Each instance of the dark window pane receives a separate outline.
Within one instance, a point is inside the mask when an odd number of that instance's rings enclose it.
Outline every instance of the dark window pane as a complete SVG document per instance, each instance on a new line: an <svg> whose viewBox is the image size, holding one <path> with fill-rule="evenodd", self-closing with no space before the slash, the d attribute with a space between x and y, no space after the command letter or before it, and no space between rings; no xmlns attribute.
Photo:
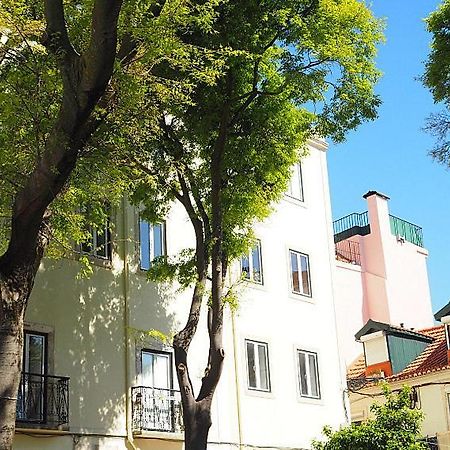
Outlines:
<svg viewBox="0 0 450 450"><path fill-rule="evenodd" d="M100 257L107 258L108 256L107 251L106 238L107 238L105 230L100 229L95 231L96 239L96 247L94 250L95 255Z"/></svg>
<svg viewBox="0 0 450 450"><path fill-rule="evenodd" d="M149 233L149 223L145 221L141 220L140 223L140 265L142 269L147 270L150 268L150 256Z"/></svg>
<svg viewBox="0 0 450 450"><path fill-rule="evenodd" d="M44 336L36 335L28 335L28 354L24 356L28 359L28 372L36 374L44 374L44 359L45 345Z"/></svg>
<svg viewBox="0 0 450 450"><path fill-rule="evenodd" d="M291 270L292 284L292 288L294 292L300 292L299 278L299 274L298 261L297 255L295 252L291 252Z"/></svg>
<svg viewBox="0 0 450 450"><path fill-rule="evenodd" d="M246 256L243 256L241 260L241 272L246 279L250 279L250 267L249 258L246 254Z"/></svg>
<svg viewBox="0 0 450 450"><path fill-rule="evenodd" d="M264 390L269 390L269 377L268 370L266 346L264 345L259 344L258 347L259 370L260 374L260 384L261 384L260 388Z"/></svg>
<svg viewBox="0 0 450 450"><path fill-rule="evenodd" d="M303 255L300 255L301 263L301 268L302 286L302 290L305 295L311 295L310 285L309 274L309 267L308 260L307 256Z"/></svg>
<svg viewBox="0 0 450 450"><path fill-rule="evenodd" d="M317 360L316 355L312 354L308 354L309 362L310 373L311 387L311 396L315 397L319 397L319 384L317 366Z"/></svg>
<svg viewBox="0 0 450 450"><path fill-rule="evenodd" d="M87 242L83 242L81 245L81 249L83 253L91 253L93 249L93 246L91 241Z"/></svg>
<svg viewBox="0 0 450 450"><path fill-rule="evenodd" d="M298 164L297 166L298 178L298 183L299 191L298 198L300 201L304 201L303 186L302 173L302 169L301 164Z"/></svg>
<svg viewBox="0 0 450 450"><path fill-rule="evenodd" d="M252 254L253 276L253 281L260 283L262 283L262 275L261 258L260 243L258 243L252 250Z"/></svg>
<svg viewBox="0 0 450 450"><path fill-rule="evenodd" d="M302 351L298 353L299 357L299 365L300 391L301 395L305 396L309 396L308 395L307 372L306 371L306 360L305 355Z"/></svg>
<svg viewBox="0 0 450 450"><path fill-rule="evenodd" d="M250 342L246 342L247 354L248 376L248 383L249 387L253 388L257 388L256 375L256 370L255 353L254 344Z"/></svg>
<svg viewBox="0 0 450 450"><path fill-rule="evenodd" d="M153 258L155 258L161 256L165 254L164 249L164 241L163 228L163 224L154 224L153 226L152 224L153 236L153 246L154 244L153 253Z"/></svg>

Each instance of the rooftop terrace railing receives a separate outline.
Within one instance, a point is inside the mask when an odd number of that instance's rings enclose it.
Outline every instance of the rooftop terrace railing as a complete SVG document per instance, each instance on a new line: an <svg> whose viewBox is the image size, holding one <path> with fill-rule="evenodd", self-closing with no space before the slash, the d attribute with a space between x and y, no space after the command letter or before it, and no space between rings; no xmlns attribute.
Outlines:
<svg viewBox="0 0 450 450"><path fill-rule="evenodd" d="M360 213L352 213L333 222L333 230L335 239L335 243L341 241L349 237L357 234L364 235L370 233L370 226L369 224L368 211Z"/></svg>
<svg viewBox="0 0 450 450"><path fill-rule="evenodd" d="M346 240L335 243L335 258L339 261L361 266L360 246L358 242Z"/></svg>
<svg viewBox="0 0 450 450"><path fill-rule="evenodd" d="M391 231L393 235L398 236L409 242L414 244L420 247L424 247L423 240L423 233L422 228L403 219L401 219L392 215L389 215Z"/></svg>

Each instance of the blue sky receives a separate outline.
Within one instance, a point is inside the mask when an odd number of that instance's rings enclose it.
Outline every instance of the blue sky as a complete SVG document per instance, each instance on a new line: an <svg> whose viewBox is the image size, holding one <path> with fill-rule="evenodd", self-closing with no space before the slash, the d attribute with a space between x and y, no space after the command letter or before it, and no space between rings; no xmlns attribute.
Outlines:
<svg viewBox="0 0 450 450"><path fill-rule="evenodd" d="M449 205L450 181L450 171L432 160L427 153L433 145L433 138L422 130L427 116L438 108L433 102L430 94L417 79L423 72L423 65L429 50L430 36L426 31L423 19L440 4L437 0L373 0L372 7L375 15L386 19L386 43L379 48L378 65L384 75L376 90L383 102L376 121L365 124L349 134L346 143L330 146L328 158L333 215L335 219L352 212L359 212L366 209L366 203L361 196L369 190L375 190L386 193L390 198L390 213L423 227L425 246L429 251L428 270L434 313L450 300L450 209Z"/></svg>

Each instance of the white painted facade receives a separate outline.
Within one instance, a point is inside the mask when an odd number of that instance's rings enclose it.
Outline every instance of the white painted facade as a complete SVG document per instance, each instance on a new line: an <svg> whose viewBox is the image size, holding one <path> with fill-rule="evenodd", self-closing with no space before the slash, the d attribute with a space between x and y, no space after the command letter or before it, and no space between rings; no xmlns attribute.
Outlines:
<svg viewBox="0 0 450 450"><path fill-rule="evenodd" d="M338 426L346 421L344 398L345 368L340 365L333 294L334 251L325 146L321 140L311 142L309 155L302 163L304 201L286 196L276 207L273 215L254 230L261 243L263 284L248 282L241 288L239 306L234 314L227 310L224 331L225 365L213 405L213 424L209 436L209 449L309 449L313 438L319 438L324 425ZM145 272L139 268L139 220L137 211L125 205L114 215L112 261L93 260L95 274L88 280L77 280L79 265L75 260L45 261L41 266L26 317L28 330L46 334L48 343L48 373L70 377L70 415L68 428L47 430L42 426L22 424L18 427L14 446L16 450L41 449L75 450L144 449L181 449L183 445L181 432L143 431L140 435L132 432L132 388L146 383L158 363L147 355L143 363L141 350L171 353L170 345L138 330L158 330L170 336L183 326L190 303L190 291L179 293L175 287L156 285L147 281ZM166 222L167 254L175 254L194 241L191 226L181 208L174 206ZM190 352L190 373L195 389L199 386L207 360L206 316L204 313ZM308 256L310 285L301 284L310 296L292 292L291 251ZM246 341L254 343L267 357L267 362L261 354L254 367L264 366L268 376L265 380L263 371L250 383ZM300 364L306 365L308 374L301 385L299 378ZM240 270L237 262L231 276L238 276ZM173 387L177 389L176 380L173 376ZM261 389L251 388L252 382Z"/></svg>

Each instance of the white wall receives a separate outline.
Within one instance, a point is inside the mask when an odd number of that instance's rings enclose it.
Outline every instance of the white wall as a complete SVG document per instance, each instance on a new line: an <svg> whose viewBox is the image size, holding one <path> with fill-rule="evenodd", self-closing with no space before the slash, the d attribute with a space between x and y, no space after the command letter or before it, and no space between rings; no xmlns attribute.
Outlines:
<svg viewBox="0 0 450 450"><path fill-rule="evenodd" d="M224 330L225 366L213 405L213 424L210 434L211 448L234 449L239 442L238 402L240 406L242 444L253 446L309 448L312 439L319 436L324 425L338 426L345 421L343 398L344 374L338 353L332 282L332 271L334 258L325 149L324 143L317 141L303 164L305 202L286 198L281 201L272 217L256 227L256 233L262 244L264 286L247 285L242 291L233 334L231 315L227 312ZM27 314L27 321L52 327L54 331L54 370L59 375L70 376L70 431L116 435L123 444L127 433L126 408L131 406L127 394L138 382L139 354L141 348L171 350L169 345L152 338L143 338L139 330L155 329L169 335L183 327L190 302L190 292L178 292L176 286L156 285L147 281L145 273L138 268L138 215L132 208L115 218L115 245L112 267L94 267L94 274L90 280L76 280L78 264L71 260L43 263ZM244 341L248 338L268 342L272 392L265 394L248 391ZM317 400L301 398L299 394L296 349L313 351L318 354L321 399ZM174 206L167 220L167 247L170 256L194 241L191 226L181 208ZM289 248L308 254L310 259L312 298L291 293ZM198 390L207 360L206 314L203 310L198 333L192 344L189 357L193 385ZM133 443L141 449L182 448L179 440L166 441L136 438ZM15 449L29 449L29 438L17 437ZM109 438L96 444L102 450L113 444L119 449L124 447ZM55 441L40 439L39 445L50 449ZM126 253L128 271L124 272L123 257ZM66 438L55 438L64 449Z"/></svg>

